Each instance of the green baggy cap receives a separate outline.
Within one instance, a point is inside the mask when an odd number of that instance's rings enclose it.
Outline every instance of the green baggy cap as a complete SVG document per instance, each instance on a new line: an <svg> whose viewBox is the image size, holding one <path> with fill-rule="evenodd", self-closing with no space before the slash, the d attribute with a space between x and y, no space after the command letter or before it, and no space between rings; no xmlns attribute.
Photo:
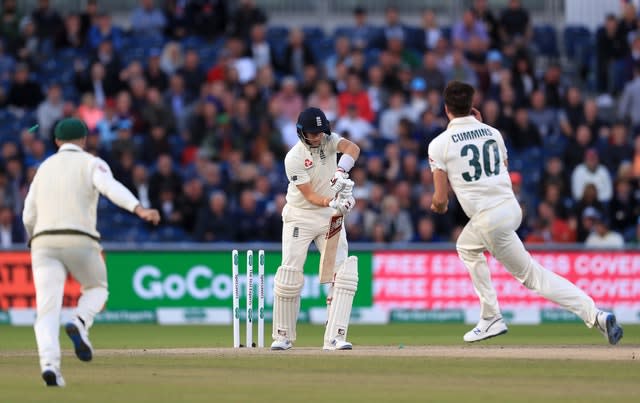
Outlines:
<svg viewBox="0 0 640 403"><path fill-rule="evenodd" d="M75 118L65 118L59 122L56 126L54 131L54 135L56 139L65 140L72 140L80 138L87 136L88 132L88 128L82 120Z"/></svg>

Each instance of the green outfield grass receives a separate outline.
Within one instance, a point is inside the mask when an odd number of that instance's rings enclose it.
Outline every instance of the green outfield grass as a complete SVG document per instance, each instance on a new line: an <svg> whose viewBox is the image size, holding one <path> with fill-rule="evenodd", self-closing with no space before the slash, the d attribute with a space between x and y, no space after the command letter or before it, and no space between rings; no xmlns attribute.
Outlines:
<svg viewBox="0 0 640 403"><path fill-rule="evenodd" d="M478 401L499 402L541 401L548 402L640 402L640 326L626 326L622 346L631 358L620 360L584 360L568 359L559 353L556 359L512 358L496 358L476 356L512 346L550 346L584 346L584 350L617 351L618 347L608 347L599 333L578 324L567 324L532 326L510 326L509 334L478 344L464 347L476 357L395 356L394 351L410 352L414 346L462 346L461 336L470 327L463 325L422 324L378 326L352 326L349 337L357 346L388 346L388 354L371 356L351 354L357 352L293 354L287 352L251 354L247 351L216 350L210 354L187 352L182 354L144 353L145 349L227 347L231 345L231 327L200 326L110 325L97 324L92 330L92 339L96 352L93 363L81 363L72 355L70 343L62 333L63 371L68 386L63 389L44 388L40 379L32 328L0 327L0 402L154 402L474 402ZM296 347L319 347L323 330L320 326L300 325ZM113 349L127 349L132 354L116 354Z"/></svg>

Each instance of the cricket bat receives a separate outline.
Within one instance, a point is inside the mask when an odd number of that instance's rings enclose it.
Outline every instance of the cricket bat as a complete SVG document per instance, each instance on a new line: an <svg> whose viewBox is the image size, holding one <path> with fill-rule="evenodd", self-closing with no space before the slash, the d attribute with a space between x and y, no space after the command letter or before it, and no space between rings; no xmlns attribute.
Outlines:
<svg viewBox="0 0 640 403"><path fill-rule="evenodd" d="M342 215L336 214L331 217L328 231L325 236L324 248L320 251L321 253L319 269L319 275L320 283L329 283L333 281L334 268L335 264L337 249L344 218Z"/></svg>

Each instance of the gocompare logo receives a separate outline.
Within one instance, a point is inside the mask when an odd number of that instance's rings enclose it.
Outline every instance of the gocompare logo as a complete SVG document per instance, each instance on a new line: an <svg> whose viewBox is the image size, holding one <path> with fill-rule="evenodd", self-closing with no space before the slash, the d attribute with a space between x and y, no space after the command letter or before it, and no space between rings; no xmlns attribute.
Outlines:
<svg viewBox="0 0 640 403"><path fill-rule="evenodd" d="M146 300L168 298L174 300L180 299L188 295L197 300L202 300L214 297L220 299L228 299L232 297L232 282L230 276L222 275L214 275L213 271L209 268L201 265L192 267L184 276L177 274L170 274L163 279L161 270L154 266L146 265L137 269L133 277L133 287L136 294L141 298Z"/></svg>
<svg viewBox="0 0 640 403"><path fill-rule="evenodd" d="M138 297L144 300L155 300L162 299L179 300L186 297L190 297L196 300L204 300L212 298L223 300L231 300L233 295L233 284L231 275L225 274L216 274L211 268L204 265L198 265L191 267L185 274L165 273L157 267L152 265L144 265L135 270L132 281L133 290ZM317 275L305 275L304 284L301 294L302 299L325 299L329 287L321 286ZM265 302L271 305L273 298L273 289L274 275L265 275ZM246 294L246 277L241 275L239 279L239 295L242 299ZM255 282L254 287L259 286Z"/></svg>

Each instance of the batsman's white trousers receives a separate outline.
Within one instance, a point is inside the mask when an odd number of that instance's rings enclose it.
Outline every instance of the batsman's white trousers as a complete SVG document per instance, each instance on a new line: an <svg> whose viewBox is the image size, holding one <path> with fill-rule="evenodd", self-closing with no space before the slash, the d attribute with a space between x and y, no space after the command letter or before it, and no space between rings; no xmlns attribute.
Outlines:
<svg viewBox="0 0 640 403"><path fill-rule="evenodd" d="M325 208L312 211L293 207L286 205L282 212L283 220L282 247L282 265L291 267L298 268L302 271L307 257L308 249L312 241L314 242L319 251L323 249L325 240L325 236L329 228L330 220L334 212L333 208ZM338 244L334 272L336 267L340 267L347 257L348 251L348 246L345 229L343 225Z"/></svg>
<svg viewBox="0 0 640 403"><path fill-rule="evenodd" d="M69 272L81 286L82 294L78 302L76 313L85 323L87 329L92 326L95 315L103 308L108 296L106 267L101 254L102 249L98 242L86 236L80 235L42 235L34 239L31 246L32 268L36 295L37 315L34 327L40 360L41 368L48 364L60 367L60 346L59 342L60 318L65 280Z"/></svg>
<svg viewBox="0 0 640 403"><path fill-rule="evenodd" d="M480 299L482 318L490 318L500 313L496 292L492 284L490 272L484 253L487 249L522 284L542 296L579 316L588 327L593 327L596 319L597 309L592 298L568 280L544 268L532 258L515 232L522 220L522 211L515 198L473 216L460 234L456 245L458 254L469 271L476 292Z"/></svg>
<svg viewBox="0 0 640 403"><path fill-rule="evenodd" d="M298 278L300 282L296 284L289 283L280 285L289 289L302 290L304 281L302 275L310 244L314 242L319 251L324 247L325 239L334 210L330 208L326 208L312 211L296 208L286 205L282 214L283 221L282 244L282 262L277 274L274 289L273 320L273 336L274 340L282 337L286 337L292 341L296 340L296 324L299 311L300 298L299 291L297 297L290 295L279 295L277 279L291 279ZM338 241L334 271L347 259L348 247L345 228L343 227ZM326 300L329 304L332 294L331 289ZM292 272L299 272L300 276L294 276ZM316 274L319 268L315 266ZM286 336L282 335L286 331Z"/></svg>

